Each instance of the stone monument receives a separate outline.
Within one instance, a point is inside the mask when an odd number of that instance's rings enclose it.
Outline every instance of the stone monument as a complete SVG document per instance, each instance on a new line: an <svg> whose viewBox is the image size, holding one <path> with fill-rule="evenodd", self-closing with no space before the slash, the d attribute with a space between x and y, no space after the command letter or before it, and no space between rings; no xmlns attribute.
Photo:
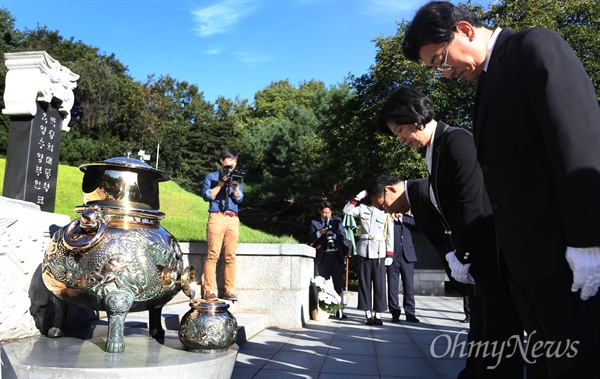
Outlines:
<svg viewBox="0 0 600 379"><path fill-rule="evenodd" d="M46 305L50 300L50 295L41 281L41 263L53 229L70 221L70 217L52 213L54 206L60 135L67 127L74 99L73 90L77 76L44 52L5 53L7 71L3 114L10 115L10 124L3 195L0 200L0 291L2 299L0 307L0 341L37 335L46 328L44 324L47 313Z"/></svg>
<svg viewBox="0 0 600 379"><path fill-rule="evenodd" d="M53 212L55 204L56 184L60 147L61 133L69 130L70 111L74 102L73 90L79 77L43 51L36 52L5 53L5 63L8 70L6 77L6 87L4 95L5 108L2 113L10 116L10 120L3 196L38 204L42 211Z"/></svg>

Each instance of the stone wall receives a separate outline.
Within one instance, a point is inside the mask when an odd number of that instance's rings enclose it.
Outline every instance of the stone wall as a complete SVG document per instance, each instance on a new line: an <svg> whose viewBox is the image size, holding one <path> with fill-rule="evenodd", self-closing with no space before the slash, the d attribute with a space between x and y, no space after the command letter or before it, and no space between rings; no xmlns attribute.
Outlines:
<svg viewBox="0 0 600 379"><path fill-rule="evenodd" d="M314 264L315 250L307 245L297 244L239 244L237 254L236 294L240 300L233 305L234 312L251 313L265 313L269 315L268 327L301 328L304 322L309 319L309 285L314 273ZM179 243L184 255L184 266L193 265L200 282L207 251L206 243ZM217 268L217 284L219 288L219 295L223 295L223 275L224 263L221 255Z"/></svg>
<svg viewBox="0 0 600 379"><path fill-rule="evenodd" d="M265 313L269 315L268 327L301 328L304 322L309 319L309 283L314 274L314 249L306 245L276 244L239 244L237 255L236 294L240 300L232 305L233 312L254 313ZM414 291L416 295L426 295L441 296L445 295L445 283L448 279L443 269L417 269L414 275ZM196 270L198 281L202 283L201 277L207 252L206 243L179 243L184 255L184 266L192 265ZM224 264L222 256L217 265L217 285L219 289L219 296L223 295L223 276ZM173 302L181 302L189 300L182 292ZM430 250L429 254L436 254L431 260L436 263L440 261L434 250ZM402 288L400 280L400 293ZM423 254L419 249L418 254Z"/></svg>

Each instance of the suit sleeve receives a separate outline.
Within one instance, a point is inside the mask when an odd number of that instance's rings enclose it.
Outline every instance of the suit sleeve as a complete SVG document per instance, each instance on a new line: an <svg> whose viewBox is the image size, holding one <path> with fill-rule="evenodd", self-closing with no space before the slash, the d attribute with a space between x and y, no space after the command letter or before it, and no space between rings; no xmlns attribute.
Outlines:
<svg viewBox="0 0 600 379"><path fill-rule="evenodd" d="M444 229L436 213L437 211L431 202L429 195L429 184L428 177L416 180L409 180L407 184L407 190L409 194L411 203L411 211L414 217L414 221L418 230L422 232L429 240L435 248L446 273L452 282L451 271L445 258L445 255L448 251L445 238Z"/></svg>
<svg viewBox="0 0 600 379"><path fill-rule="evenodd" d="M386 220L387 225L386 242L385 240L386 248L386 257L390 257L393 258L394 256L394 222L392 217L388 213Z"/></svg>
<svg viewBox="0 0 600 379"><path fill-rule="evenodd" d="M415 221L413 217L407 215L403 215L402 222L404 230L403 235L403 243L404 251L403 255L406 262L410 263L414 263L418 261L417 259L413 241L413 235L417 234Z"/></svg>
<svg viewBox="0 0 600 379"><path fill-rule="evenodd" d="M411 227L411 228L415 228L416 226L414 219L414 218L408 215L403 215L402 219L402 223Z"/></svg>
<svg viewBox="0 0 600 379"><path fill-rule="evenodd" d="M473 138L468 131L458 128L447 132L447 148L443 150L443 159L449 162L454 189L458 197L456 206L458 227L453 229L452 239L459 261L467 251L473 253L482 229L485 217L491 216L491 208L483 203L487 200L482 172L478 160ZM483 214L489 211L489 215Z"/></svg>
<svg viewBox="0 0 600 379"><path fill-rule="evenodd" d="M522 42L520 53L523 59L532 63L520 67L521 73L534 115L538 122L549 158L562 212L565 220L564 227L567 246L578 247L600 246L600 136L600 110L597 97L589 76L585 71L580 61L568 44L554 32L540 28L534 28Z"/></svg>
<svg viewBox="0 0 600 379"><path fill-rule="evenodd" d="M310 224L309 236L309 240L311 244L312 243L318 239L318 237L317 232L319 231L319 227L316 221L312 220Z"/></svg>
<svg viewBox="0 0 600 379"><path fill-rule="evenodd" d="M437 211L431 202L429 195L429 190L428 177L416 180L409 180L407 184L407 189L411 203L411 211L414 216L414 220L418 230L425 234L440 254L440 256L448 251L444 237L444 229L437 215Z"/></svg>

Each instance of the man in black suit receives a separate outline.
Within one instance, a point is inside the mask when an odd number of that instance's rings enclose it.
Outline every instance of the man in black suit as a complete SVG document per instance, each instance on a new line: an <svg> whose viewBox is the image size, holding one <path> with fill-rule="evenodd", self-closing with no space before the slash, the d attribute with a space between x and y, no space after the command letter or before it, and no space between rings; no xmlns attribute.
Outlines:
<svg viewBox="0 0 600 379"><path fill-rule="evenodd" d="M391 322L399 322L401 313L399 302L399 282L402 281L403 293L403 306L407 321L417 323L419 321L415 314L414 279L414 264L417 260L412 235L415 231L415 222L412 216L408 214L399 214L394 220L394 252L393 263L387 267L388 291L388 309L392 316Z"/></svg>
<svg viewBox="0 0 600 379"><path fill-rule="evenodd" d="M528 368L528 377L579 378L598 377L597 361L600 356L600 297L597 293L600 282L600 111L596 93L591 81L573 50L558 34L543 28L533 28L515 32L507 28L487 29L477 17L465 8L445 1L425 4L417 13L405 32L403 51L408 60L422 61L448 78L478 81L474 117L474 139L495 222L500 269L506 269L511 292L529 339L529 353L536 356L536 364ZM570 354L555 354L558 343L575 349Z"/></svg>
<svg viewBox="0 0 600 379"><path fill-rule="evenodd" d="M414 86L403 85L391 91L378 115L378 124L380 131L397 137L400 142L417 149L426 147L426 163L430 175L426 183L412 180L408 185L408 199L417 223L433 241L443 261L447 261L451 277L464 284L469 299L470 323L469 340L506 343L513 337L521 339L522 329L509 292L505 276L497 269L495 254L496 244L492 211L483 182L481 169L477 161L475 147L471 133L461 128L451 127L443 122L435 120L435 111L431 100ZM376 179L370 188L372 195L389 202L398 194L392 194L399 179L384 176ZM485 354L480 352L478 356L472 357L460 378L492 375ZM502 377L518 378L523 372L522 360L515 358L505 360L494 369L494 373ZM389 212L404 211L396 209L387 208Z"/></svg>
<svg viewBox="0 0 600 379"><path fill-rule="evenodd" d="M319 211L320 217L311 220L309 235L310 245L316 249L315 268L315 276L321 276L328 280L331 276L335 290L341 298L343 304L343 276L345 264L345 257L342 245L346 235L341 218L332 215L333 205L328 201L321 201L319 204ZM345 319L345 314L341 310L338 316Z"/></svg>

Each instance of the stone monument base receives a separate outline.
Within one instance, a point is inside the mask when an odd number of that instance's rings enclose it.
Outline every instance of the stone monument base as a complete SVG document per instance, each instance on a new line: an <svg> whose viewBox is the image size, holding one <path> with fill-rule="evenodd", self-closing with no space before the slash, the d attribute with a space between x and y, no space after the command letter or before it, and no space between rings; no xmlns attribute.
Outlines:
<svg viewBox="0 0 600 379"><path fill-rule="evenodd" d="M1 379L30 378L42 379L121 378L220 378L229 379L233 373L238 348L235 344L226 352L210 354L188 352L179 339L177 330L167 330L164 339L156 340L148 336L147 323L126 321L124 334L125 353L106 353L105 348L108 325L107 320L100 320L87 327L67 330L67 336L58 338L49 338L43 335L30 337L9 342L5 340L0 347L2 366Z"/></svg>

